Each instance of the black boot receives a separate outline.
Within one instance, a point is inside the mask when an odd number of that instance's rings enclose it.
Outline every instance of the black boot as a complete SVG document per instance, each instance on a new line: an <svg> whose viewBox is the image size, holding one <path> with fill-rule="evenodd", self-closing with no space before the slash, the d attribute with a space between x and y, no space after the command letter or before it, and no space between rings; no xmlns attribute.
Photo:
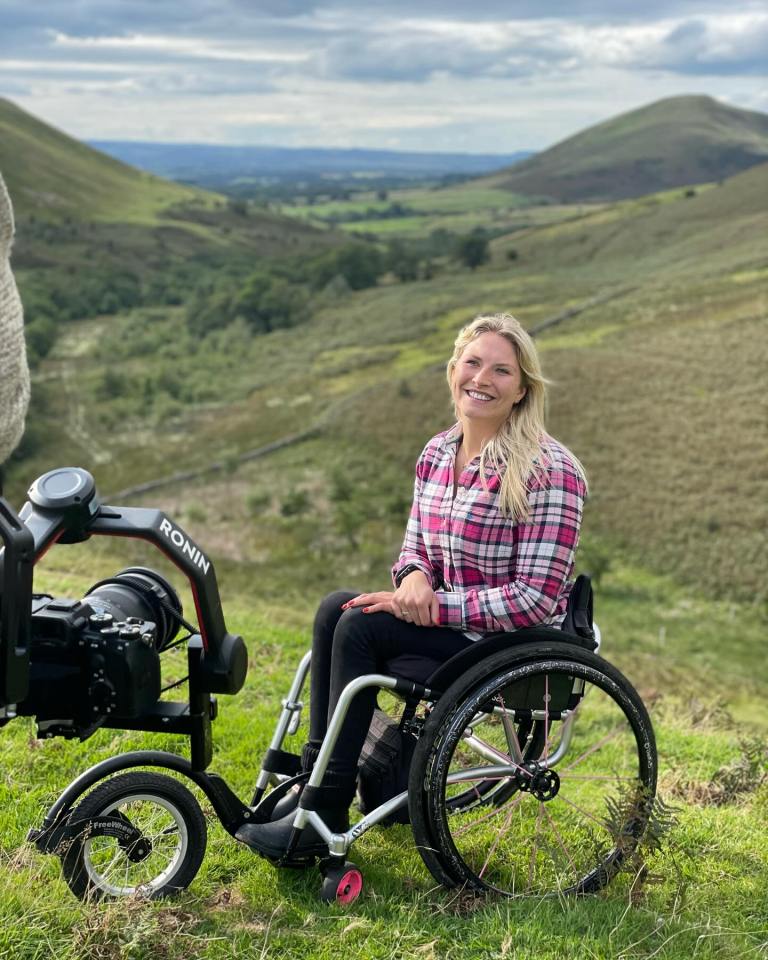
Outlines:
<svg viewBox="0 0 768 960"><path fill-rule="evenodd" d="M327 772L321 787L311 790L314 809L332 832L341 833L349 829L349 809L356 787L356 779ZM234 836L255 851L273 860L280 860L286 853L294 828L295 810L280 819L260 824L243 824ZM296 847L291 852L290 859L300 861L312 857L327 854L329 848L312 826L308 825L301 832Z"/></svg>
<svg viewBox="0 0 768 960"><path fill-rule="evenodd" d="M269 817L269 822L274 822L294 813L297 809L300 796L305 786L304 781L296 784L276 803ZM311 773L319 752L319 748L308 743L303 746L301 757L301 773Z"/></svg>

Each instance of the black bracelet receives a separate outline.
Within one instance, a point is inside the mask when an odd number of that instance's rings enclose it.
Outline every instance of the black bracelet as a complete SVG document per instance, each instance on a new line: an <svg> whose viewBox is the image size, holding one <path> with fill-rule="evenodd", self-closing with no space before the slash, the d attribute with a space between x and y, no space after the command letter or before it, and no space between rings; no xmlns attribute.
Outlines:
<svg viewBox="0 0 768 960"><path fill-rule="evenodd" d="M397 572L394 579L396 587L399 587L404 579L411 573L417 571L424 573L422 568L415 564L409 564Z"/></svg>

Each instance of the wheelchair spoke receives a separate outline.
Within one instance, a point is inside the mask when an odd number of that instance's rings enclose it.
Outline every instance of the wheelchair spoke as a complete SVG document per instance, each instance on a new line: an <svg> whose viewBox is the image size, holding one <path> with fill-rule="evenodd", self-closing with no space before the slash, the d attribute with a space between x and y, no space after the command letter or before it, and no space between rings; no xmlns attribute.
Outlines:
<svg viewBox="0 0 768 960"><path fill-rule="evenodd" d="M582 762L588 757L595 753L617 737L621 735L623 727L616 727L613 731L596 744L591 747L562 770L563 774L569 771Z"/></svg>
<svg viewBox="0 0 768 960"><path fill-rule="evenodd" d="M503 812L503 808L493 808L490 812L486 813L465 826L458 829L454 835L459 837L480 825L493 817L497 816ZM522 794L517 794L509 807L513 810L519 805L522 798Z"/></svg>
<svg viewBox="0 0 768 960"><path fill-rule="evenodd" d="M534 840L531 852L528 870L528 881L527 892L531 891L533 883L534 872L537 856L540 834L543 804L540 803L535 823L534 832Z"/></svg>
<svg viewBox="0 0 768 960"><path fill-rule="evenodd" d="M571 868L575 872L576 870L576 866L564 842L561 834L556 825L545 804L543 802L539 808L543 810L559 845L566 857Z"/></svg>
<svg viewBox="0 0 768 960"><path fill-rule="evenodd" d="M560 799L591 821L595 823L602 828L606 827L605 821L596 817L588 811L573 802L564 796L563 795Z"/></svg>
<svg viewBox="0 0 768 960"><path fill-rule="evenodd" d="M565 780L570 781L591 781L616 782L636 782L636 777L625 777L612 775L608 774L604 775L580 775L576 774L572 775L569 772L566 778L562 775L567 772L567 770L560 772L560 777L561 781Z"/></svg>
<svg viewBox="0 0 768 960"><path fill-rule="evenodd" d="M504 833L508 828L516 807L516 803L512 803L504 823L497 831L497 835L491 847L484 863L478 875L482 877Z"/></svg>

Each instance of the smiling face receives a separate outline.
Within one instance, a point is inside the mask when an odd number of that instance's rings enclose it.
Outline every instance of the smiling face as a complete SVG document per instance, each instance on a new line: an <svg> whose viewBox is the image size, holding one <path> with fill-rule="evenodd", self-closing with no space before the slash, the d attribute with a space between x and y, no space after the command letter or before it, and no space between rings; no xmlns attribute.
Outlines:
<svg viewBox="0 0 768 960"><path fill-rule="evenodd" d="M518 403L526 393L515 349L508 339L498 333L486 332L476 337L467 345L458 359L451 378L452 395L459 419L467 426L467 420L487 434L495 433L507 419L514 405Z"/></svg>

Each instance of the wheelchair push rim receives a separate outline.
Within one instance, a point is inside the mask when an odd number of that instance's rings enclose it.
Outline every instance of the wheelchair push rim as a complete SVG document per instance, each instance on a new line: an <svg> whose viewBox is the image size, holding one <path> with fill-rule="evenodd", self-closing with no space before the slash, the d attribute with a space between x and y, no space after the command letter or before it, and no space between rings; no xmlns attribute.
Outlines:
<svg viewBox="0 0 768 960"><path fill-rule="evenodd" d="M620 673L595 656L514 663L478 684L443 714L425 757L421 818L427 836L415 837L428 867L444 881L514 897L536 897L597 892L620 870L638 844L650 816L656 781L656 758L652 727L639 696ZM524 718L533 718L540 731L534 747L519 742L517 733ZM475 786L485 802L465 802ZM495 781L500 787L489 795L487 786ZM465 737L471 724L475 745Z"/></svg>

